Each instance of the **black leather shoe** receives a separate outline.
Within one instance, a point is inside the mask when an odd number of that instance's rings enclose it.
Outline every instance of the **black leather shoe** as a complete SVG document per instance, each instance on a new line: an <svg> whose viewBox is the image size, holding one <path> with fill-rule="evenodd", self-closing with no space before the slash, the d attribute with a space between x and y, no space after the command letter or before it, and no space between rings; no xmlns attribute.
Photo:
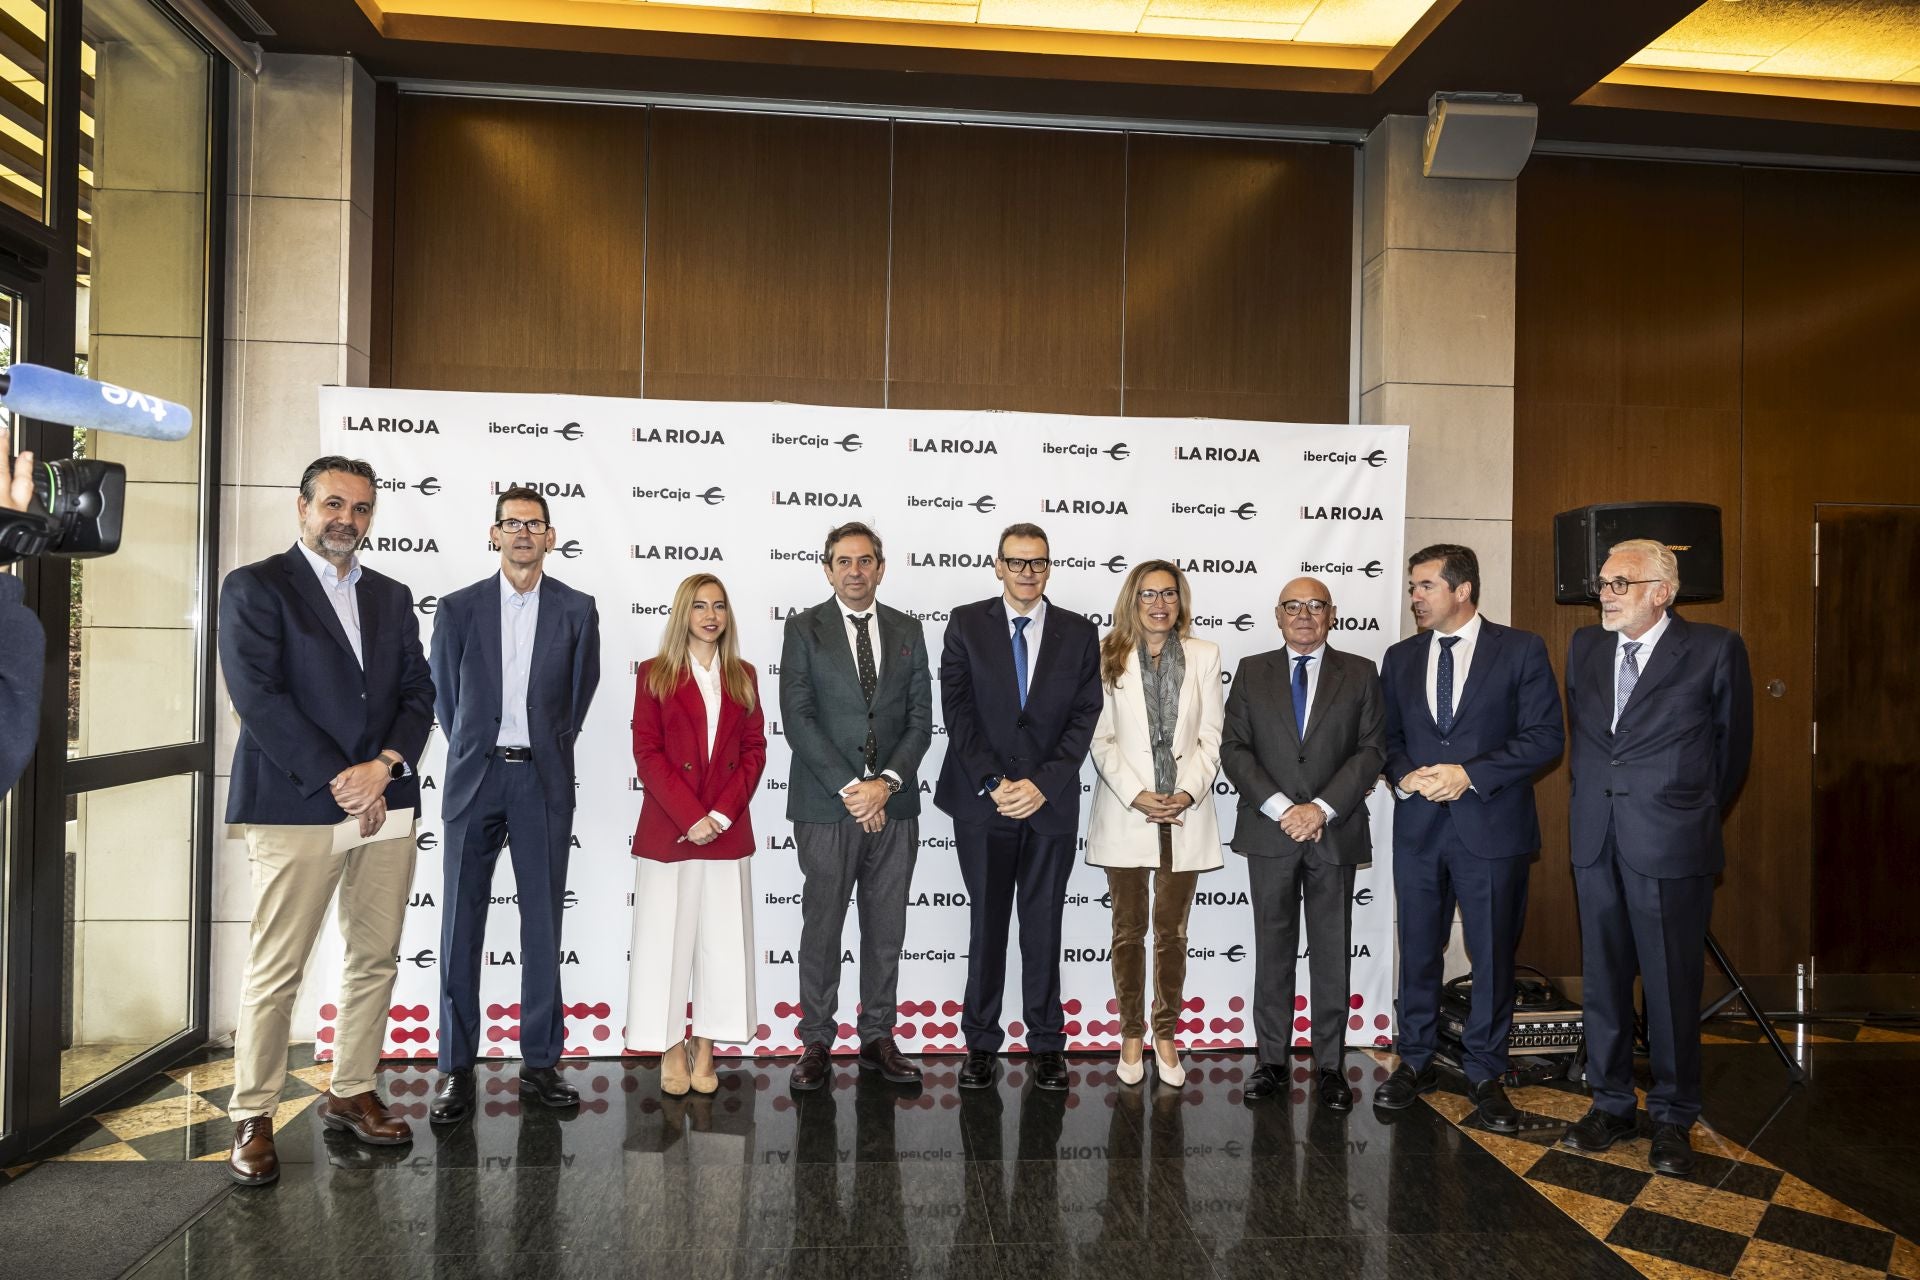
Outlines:
<svg viewBox="0 0 1920 1280"><path fill-rule="evenodd" d="M443 1076L430 1106L429 1119L432 1125L451 1125L460 1123L471 1116L475 1107L476 1088L473 1070L469 1068L447 1072Z"/></svg>
<svg viewBox="0 0 1920 1280"><path fill-rule="evenodd" d="M1400 1110L1412 1106L1419 1096L1435 1089L1439 1082L1439 1072L1435 1063L1430 1061L1417 1071L1403 1062L1395 1068L1387 1080L1376 1089L1373 1100L1376 1107L1392 1110Z"/></svg>
<svg viewBox="0 0 1920 1280"><path fill-rule="evenodd" d="M577 1089L565 1082L557 1068L552 1066L540 1068L523 1066L520 1071L519 1090L523 1096L532 1096L548 1107L565 1108L577 1106L580 1100Z"/></svg>
<svg viewBox="0 0 1920 1280"><path fill-rule="evenodd" d="M1348 1081L1340 1072L1323 1068L1318 1074L1316 1089L1320 1103L1334 1112L1351 1112L1353 1104L1352 1095Z"/></svg>
<svg viewBox="0 0 1920 1280"><path fill-rule="evenodd" d="M1655 1172L1676 1177L1688 1177L1695 1169L1695 1154L1690 1144L1689 1129L1675 1124L1658 1124L1655 1129L1651 1145L1650 1164Z"/></svg>
<svg viewBox="0 0 1920 1280"><path fill-rule="evenodd" d="M790 1072L790 1088L802 1091L819 1090L827 1081L830 1074L830 1063L828 1047L825 1043L811 1043L806 1046L799 1061Z"/></svg>
<svg viewBox="0 0 1920 1280"><path fill-rule="evenodd" d="M890 1036L883 1036L863 1044L859 1054L859 1064L862 1069L878 1071L887 1082L897 1084L919 1084L922 1080L922 1071L901 1053L894 1038Z"/></svg>
<svg viewBox="0 0 1920 1280"><path fill-rule="evenodd" d="M1243 1091L1244 1100L1251 1103L1263 1100L1285 1092L1286 1078L1284 1070L1279 1066L1263 1063L1254 1070Z"/></svg>
<svg viewBox="0 0 1920 1280"><path fill-rule="evenodd" d="M1034 1057L1032 1067L1035 1085L1042 1090L1064 1091L1069 1088L1069 1077L1063 1054L1058 1051L1044 1051Z"/></svg>
<svg viewBox="0 0 1920 1280"><path fill-rule="evenodd" d="M958 1076L959 1087L966 1089L986 1089L994 1085L997 1074L996 1056L990 1052L982 1050L971 1050Z"/></svg>
<svg viewBox="0 0 1920 1280"><path fill-rule="evenodd" d="M1596 1106L1591 1108L1582 1119L1571 1126L1561 1140L1563 1145L1576 1150L1591 1152L1601 1152L1610 1148L1616 1141L1632 1138L1638 1132L1634 1116L1619 1117Z"/></svg>
<svg viewBox="0 0 1920 1280"><path fill-rule="evenodd" d="M1501 1133L1516 1133L1519 1128L1519 1113L1507 1096L1503 1083L1497 1079L1490 1079L1469 1085L1469 1094L1476 1107L1479 1123L1486 1129Z"/></svg>

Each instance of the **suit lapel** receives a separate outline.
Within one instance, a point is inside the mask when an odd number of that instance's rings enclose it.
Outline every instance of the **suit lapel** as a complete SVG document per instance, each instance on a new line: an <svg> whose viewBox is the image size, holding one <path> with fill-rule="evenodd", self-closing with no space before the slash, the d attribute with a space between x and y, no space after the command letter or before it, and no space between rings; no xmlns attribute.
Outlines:
<svg viewBox="0 0 1920 1280"><path fill-rule="evenodd" d="M859 697L859 678L851 646L847 637L847 627L839 600L834 596L816 614L816 643L823 652L826 666L837 673L852 689L855 695Z"/></svg>
<svg viewBox="0 0 1920 1280"><path fill-rule="evenodd" d="M542 671L558 674L570 671L571 665L565 654L555 652L562 629L565 608L564 589L556 590L552 579L543 576L540 586L538 613L529 670L529 705L527 709L529 729L533 726L532 690Z"/></svg>
<svg viewBox="0 0 1920 1280"><path fill-rule="evenodd" d="M1335 652L1329 645L1319 659L1322 667L1310 697L1310 712L1307 723L1306 738L1310 739L1324 722L1328 710L1333 704L1336 692L1344 677L1342 671L1332 662Z"/></svg>
<svg viewBox="0 0 1920 1280"><path fill-rule="evenodd" d="M1013 657L1009 625L1009 616L1003 598L994 598L987 609L988 633L982 637L986 666L983 683L987 689L998 688L1004 691L1010 690L1017 706L1020 692ZM1036 683L1033 672L1029 672L1029 685Z"/></svg>
<svg viewBox="0 0 1920 1280"><path fill-rule="evenodd" d="M903 651L907 646L906 632L897 611L882 608L877 602L874 607L876 656L879 668L875 697L876 704L880 699L881 689L896 681L905 679L906 656Z"/></svg>
<svg viewBox="0 0 1920 1280"><path fill-rule="evenodd" d="M689 666L674 693L675 700L694 727L699 757L703 772L708 764L708 747L705 703L692 670L693 659L689 656L688 660ZM725 701L724 696L721 703L724 710Z"/></svg>
<svg viewBox="0 0 1920 1280"><path fill-rule="evenodd" d="M1490 673L1505 642L1506 630L1483 619L1475 646L1468 680L1456 699L1454 709L1454 724L1458 724L1475 701L1477 694L1487 682L1484 678L1475 678L1476 671L1482 677ZM1426 701L1422 684L1422 702Z"/></svg>
<svg viewBox="0 0 1920 1280"><path fill-rule="evenodd" d="M733 731L735 723L742 714L741 708L735 703L726 686L723 667L722 674L721 695L718 706L717 723L713 738L715 747L726 742ZM703 761L710 767L711 761L703 754ZM702 744L703 753L706 751L704 738Z"/></svg>
<svg viewBox="0 0 1920 1280"><path fill-rule="evenodd" d="M1601 720L1605 721L1610 733L1616 694L1614 662L1618 638L1611 632L1604 632L1600 643L1594 644L1588 661L1587 686L1596 704L1595 708Z"/></svg>
<svg viewBox="0 0 1920 1280"><path fill-rule="evenodd" d="M289 579L295 594L350 658L354 657L353 647L324 589L302 551L296 545L282 558L282 568ZM356 599L360 609L363 644L367 628L367 602L364 594L355 589Z"/></svg>
<svg viewBox="0 0 1920 1280"><path fill-rule="evenodd" d="M482 606L475 620L477 649L482 667L482 689L489 691L495 713L500 712L504 704L504 682L501 629L506 583L497 571L491 580L491 590L481 593Z"/></svg>
<svg viewBox="0 0 1920 1280"><path fill-rule="evenodd" d="M1299 729L1299 718L1294 700L1292 676L1296 655L1291 648L1283 648L1278 651L1281 660L1278 665L1277 678L1280 685L1284 713L1281 718L1287 731L1291 732L1296 744L1300 744L1302 739Z"/></svg>
<svg viewBox="0 0 1920 1280"><path fill-rule="evenodd" d="M1645 701L1647 697L1673 674L1683 662L1688 646L1687 627L1677 616L1670 615L1667 630L1643 667L1640 677L1621 714L1622 721Z"/></svg>

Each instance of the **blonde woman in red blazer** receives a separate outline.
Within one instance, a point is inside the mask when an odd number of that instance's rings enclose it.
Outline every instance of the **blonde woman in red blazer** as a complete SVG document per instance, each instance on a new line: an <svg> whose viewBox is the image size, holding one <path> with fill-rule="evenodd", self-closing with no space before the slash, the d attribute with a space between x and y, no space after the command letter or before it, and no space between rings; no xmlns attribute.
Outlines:
<svg viewBox="0 0 1920 1280"><path fill-rule="evenodd" d="M719 1085L713 1062L714 1042L750 1043L757 1028L752 900L748 859L755 848L748 807L765 765L766 741L754 667L739 659L726 589L714 575L696 573L679 584L659 655L643 663L638 673L632 726L634 758L645 795L632 845L637 864L626 1037L628 1052L661 1054L661 1089L669 1094L713 1093ZM693 1036L687 1040L689 998Z"/></svg>

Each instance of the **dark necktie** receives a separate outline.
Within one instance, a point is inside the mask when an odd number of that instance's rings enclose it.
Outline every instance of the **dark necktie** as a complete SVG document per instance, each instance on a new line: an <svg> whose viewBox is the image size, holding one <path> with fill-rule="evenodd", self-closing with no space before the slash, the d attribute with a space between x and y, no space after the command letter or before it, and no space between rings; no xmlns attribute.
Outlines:
<svg viewBox="0 0 1920 1280"><path fill-rule="evenodd" d="M1292 680L1292 694L1296 723L1297 736L1304 740L1304 731L1307 715L1308 688L1306 670L1306 664L1312 660L1311 655L1302 655L1294 657L1295 667Z"/></svg>
<svg viewBox="0 0 1920 1280"><path fill-rule="evenodd" d="M858 678L863 696L870 709L877 684L877 672L868 624L872 614L850 615L856 630L856 653ZM865 775L869 777L876 775L877 743L871 719L863 750Z"/></svg>
<svg viewBox="0 0 1920 1280"><path fill-rule="evenodd" d="M1016 617L1013 621L1014 633L1012 641L1016 678L1018 686L1020 706L1024 708L1027 698L1029 655L1027 640L1024 633L1026 628L1031 621L1030 617Z"/></svg>
<svg viewBox="0 0 1920 1280"><path fill-rule="evenodd" d="M1630 642L1622 644L1623 655L1619 671L1614 719L1615 726L1628 702L1640 676L1637 660L1637 652L1643 647L1641 642Z"/></svg>
<svg viewBox="0 0 1920 1280"><path fill-rule="evenodd" d="M1460 636L1440 637L1439 642L1441 647L1436 678L1436 725L1443 736L1450 732L1454 718L1454 684L1455 672L1452 649L1459 642Z"/></svg>

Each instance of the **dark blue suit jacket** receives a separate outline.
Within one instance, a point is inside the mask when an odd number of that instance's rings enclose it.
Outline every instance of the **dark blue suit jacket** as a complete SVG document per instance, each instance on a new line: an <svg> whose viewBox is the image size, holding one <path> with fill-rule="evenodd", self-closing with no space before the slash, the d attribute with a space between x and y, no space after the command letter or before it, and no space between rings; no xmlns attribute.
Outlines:
<svg viewBox="0 0 1920 1280"><path fill-rule="evenodd" d="M438 605L431 645L431 665L437 717L449 744L441 812L445 820L456 819L473 803L486 772L488 753L497 745L502 713L501 574L496 574L444 596ZM527 697L529 744L548 809L570 813L575 804L573 745L585 719L599 680L598 612L593 598L543 573Z"/></svg>
<svg viewBox="0 0 1920 1280"><path fill-rule="evenodd" d="M1470 669L1456 706L1454 723L1443 737L1427 704L1426 681L1432 635L1425 631L1394 644L1382 658L1387 721L1387 778L1395 785L1411 771L1436 762L1464 766L1474 786L1458 799L1442 807L1417 794L1397 802L1393 826L1396 852L1430 848L1449 822L1468 851L1485 858L1512 858L1536 853L1542 843L1531 782L1557 759L1564 745L1563 715L1544 641L1538 635L1498 625L1483 617Z"/></svg>
<svg viewBox="0 0 1920 1280"><path fill-rule="evenodd" d="M1724 866L1721 818L1744 782L1751 756L1753 706L1748 655L1740 634L1715 625L1688 622L1671 612L1669 627L1647 661L1615 731L1612 724L1616 635L1596 625L1582 628L1572 636L1566 670L1567 705L1571 728L1571 852L1574 865L1588 866L1600 858L1610 825L1622 860L1644 876L1669 878L1717 874Z"/></svg>
<svg viewBox="0 0 1920 1280"><path fill-rule="evenodd" d="M23 580L0 571L0 797L10 790L33 756L41 715L41 693L45 656L45 636L36 614L23 606Z"/></svg>
<svg viewBox="0 0 1920 1280"><path fill-rule="evenodd" d="M1027 820L1036 834L1073 836L1078 828L1080 774L1103 703L1097 630L1089 619L1047 601L1042 641L1029 679L1027 705L1020 705L1005 601L997 597L953 609L946 628L940 675L943 713L949 742L935 794L935 805L957 820L986 825L998 812L990 797L979 793L985 779L993 775L1034 782L1048 801Z"/></svg>
<svg viewBox="0 0 1920 1280"><path fill-rule="evenodd" d="M364 664L356 662L351 644L308 560L297 544L283 554L234 570L224 581L219 600L218 648L230 697L242 723L232 767L226 822L268 825L332 825L347 818L330 793L331 780L349 766L366 763L390 747L416 770L431 729L433 688L408 587L365 566L356 588ZM418 777L396 778L384 792L388 809L418 806Z"/></svg>

